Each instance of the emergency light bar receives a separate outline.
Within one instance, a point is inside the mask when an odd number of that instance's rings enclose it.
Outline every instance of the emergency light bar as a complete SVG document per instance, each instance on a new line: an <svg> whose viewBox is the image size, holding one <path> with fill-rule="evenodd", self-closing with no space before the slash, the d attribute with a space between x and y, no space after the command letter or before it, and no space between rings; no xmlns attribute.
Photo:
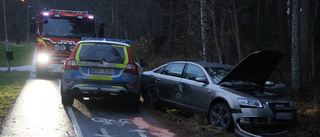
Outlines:
<svg viewBox="0 0 320 137"><path fill-rule="evenodd" d="M79 11L65 10L51 9L46 9L46 11L55 12L60 12L69 13L82 14L90 14L93 12L89 11Z"/></svg>
<svg viewBox="0 0 320 137"><path fill-rule="evenodd" d="M94 40L109 41L119 42L128 43L129 44L130 43L134 43L130 40L116 39L101 38L86 37L83 37L82 40Z"/></svg>

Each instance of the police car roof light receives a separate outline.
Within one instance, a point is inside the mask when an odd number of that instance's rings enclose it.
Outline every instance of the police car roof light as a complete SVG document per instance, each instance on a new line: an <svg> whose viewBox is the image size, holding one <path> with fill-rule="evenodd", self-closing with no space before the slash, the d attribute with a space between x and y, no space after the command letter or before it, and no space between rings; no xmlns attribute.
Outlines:
<svg viewBox="0 0 320 137"><path fill-rule="evenodd" d="M82 40L95 40L108 41L121 42L126 43L130 43L128 44L133 43L131 40L115 39L101 38L86 37L83 37Z"/></svg>

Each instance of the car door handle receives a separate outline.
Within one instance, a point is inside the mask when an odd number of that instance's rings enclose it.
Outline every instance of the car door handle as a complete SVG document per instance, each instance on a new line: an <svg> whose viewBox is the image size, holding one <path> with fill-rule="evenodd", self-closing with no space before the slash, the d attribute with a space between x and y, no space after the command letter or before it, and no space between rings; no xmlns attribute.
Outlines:
<svg viewBox="0 0 320 137"><path fill-rule="evenodd" d="M160 82L160 79L155 79L155 82Z"/></svg>

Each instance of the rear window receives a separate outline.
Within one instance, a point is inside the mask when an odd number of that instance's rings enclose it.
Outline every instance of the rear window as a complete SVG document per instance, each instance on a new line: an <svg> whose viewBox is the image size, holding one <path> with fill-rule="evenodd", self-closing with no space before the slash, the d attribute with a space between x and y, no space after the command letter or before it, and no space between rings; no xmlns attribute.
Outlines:
<svg viewBox="0 0 320 137"><path fill-rule="evenodd" d="M119 45L114 45L103 43L83 43L79 54L79 59L82 61L102 61L110 63L118 63L123 64L126 59L126 58L125 54L126 50L125 46Z"/></svg>

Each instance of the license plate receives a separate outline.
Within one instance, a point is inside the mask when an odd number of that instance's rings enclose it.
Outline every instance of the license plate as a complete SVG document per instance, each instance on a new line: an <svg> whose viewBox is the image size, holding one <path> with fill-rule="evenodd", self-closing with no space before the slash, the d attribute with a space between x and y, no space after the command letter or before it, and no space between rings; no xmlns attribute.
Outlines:
<svg viewBox="0 0 320 137"><path fill-rule="evenodd" d="M113 69L108 69L102 68L104 69L100 68L91 68L91 72L89 73L94 74L100 74L109 75L113 75Z"/></svg>
<svg viewBox="0 0 320 137"><path fill-rule="evenodd" d="M279 120L288 120L292 119L292 113L283 113L279 112L275 114L275 118Z"/></svg>

